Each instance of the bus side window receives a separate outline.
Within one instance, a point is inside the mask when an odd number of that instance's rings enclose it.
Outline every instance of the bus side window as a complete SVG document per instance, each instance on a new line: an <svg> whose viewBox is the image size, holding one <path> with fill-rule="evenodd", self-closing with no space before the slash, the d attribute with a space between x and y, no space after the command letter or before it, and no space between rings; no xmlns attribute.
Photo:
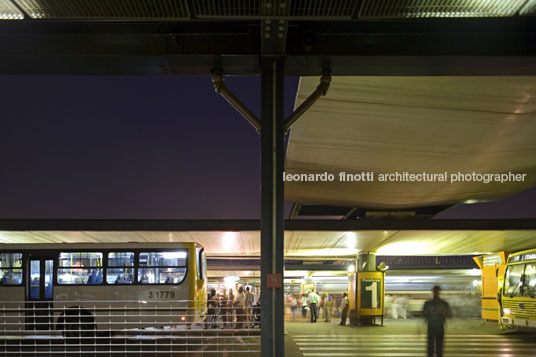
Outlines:
<svg viewBox="0 0 536 357"><path fill-rule="evenodd" d="M186 263L188 254L186 250L179 250L175 251L153 252L139 252L138 282L142 284L178 284L182 283L186 275L187 269Z"/></svg>
<svg viewBox="0 0 536 357"><path fill-rule="evenodd" d="M99 252L61 252L58 260L59 266L57 270L57 275L58 283L68 285L74 284L91 285L102 284L102 274L103 276L102 261L103 253Z"/></svg>
<svg viewBox="0 0 536 357"><path fill-rule="evenodd" d="M0 253L0 285L18 285L22 284L22 253Z"/></svg>
<svg viewBox="0 0 536 357"><path fill-rule="evenodd" d="M109 284L132 284L134 280L134 252L110 252L108 255L107 282Z"/></svg>

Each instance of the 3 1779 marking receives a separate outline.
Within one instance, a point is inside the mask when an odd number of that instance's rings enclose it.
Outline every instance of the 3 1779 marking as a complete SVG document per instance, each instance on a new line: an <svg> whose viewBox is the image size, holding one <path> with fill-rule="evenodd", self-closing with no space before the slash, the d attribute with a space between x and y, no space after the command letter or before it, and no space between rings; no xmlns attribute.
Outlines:
<svg viewBox="0 0 536 357"><path fill-rule="evenodd" d="M149 291L149 299L154 299L152 298L161 299L173 299L175 296L175 292L173 291Z"/></svg>

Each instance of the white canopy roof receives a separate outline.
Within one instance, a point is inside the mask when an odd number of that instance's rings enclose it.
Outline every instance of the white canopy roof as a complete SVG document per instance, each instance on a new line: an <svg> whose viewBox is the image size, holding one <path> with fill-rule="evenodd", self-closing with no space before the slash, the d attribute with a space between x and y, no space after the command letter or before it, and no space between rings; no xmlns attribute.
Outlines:
<svg viewBox="0 0 536 357"><path fill-rule="evenodd" d="M468 200L475 201L496 200L536 185L536 77L445 77L333 77L328 94L317 101L292 127L286 158L286 173L333 173L336 178L334 182L285 182L286 201L342 206L376 208L402 208L460 203ZM384 173L463 173L498 174L512 172L526 175L524 181L499 183L465 182L338 182L337 175L341 172L356 174L363 172ZM319 85L317 77L302 77L297 96L297 106Z"/></svg>

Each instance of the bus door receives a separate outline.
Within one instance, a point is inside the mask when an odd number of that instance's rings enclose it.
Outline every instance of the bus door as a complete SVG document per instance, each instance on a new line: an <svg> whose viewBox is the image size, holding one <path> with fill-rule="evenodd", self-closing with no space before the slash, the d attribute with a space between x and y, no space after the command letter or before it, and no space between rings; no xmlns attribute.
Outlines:
<svg viewBox="0 0 536 357"><path fill-rule="evenodd" d="M51 255L45 255L41 252L35 252L29 254L27 274L26 295L28 302L26 308L26 323L27 329L34 330L53 330L53 285L54 257Z"/></svg>

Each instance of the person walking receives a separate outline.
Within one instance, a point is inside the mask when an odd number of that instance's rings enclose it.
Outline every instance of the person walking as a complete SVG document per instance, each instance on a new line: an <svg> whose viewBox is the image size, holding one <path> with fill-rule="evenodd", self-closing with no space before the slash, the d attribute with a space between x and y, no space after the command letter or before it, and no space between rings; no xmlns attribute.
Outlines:
<svg viewBox="0 0 536 357"><path fill-rule="evenodd" d="M399 312L399 317L404 320L407 319L408 300L405 296L401 295L400 295L397 300L398 300Z"/></svg>
<svg viewBox="0 0 536 357"><path fill-rule="evenodd" d="M318 311L317 307L319 303L320 298L318 294L315 293L317 292L311 291L308 294L307 299L311 315L311 323L316 323L317 319Z"/></svg>
<svg viewBox="0 0 536 357"><path fill-rule="evenodd" d="M399 309L398 299L399 299L397 295L393 295L393 298L391 308L391 317L394 319L398 319Z"/></svg>
<svg viewBox="0 0 536 357"><path fill-rule="evenodd" d="M292 293L289 297L288 301L291 312L292 319L293 321L297 319L296 318L298 310L298 302L294 295Z"/></svg>
<svg viewBox="0 0 536 357"><path fill-rule="evenodd" d="M223 289L223 294L220 300L219 301L219 309L220 315L222 322L221 329L225 328L227 324L227 307L228 295L226 289Z"/></svg>
<svg viewBox="0 0 536 357"><path fill-rule="evenodd" d="M305 318L306 318L307 314L307 302L304 294L303 293L300 297L299 302L300 307L301 305L301 309L302 317Z"/></svg>
<svg viewBox="0 0 536 357"><path fill-rule="evenodd" d="M207 303L207 307L208 309L204 327L206 329L208 329L210 324L210 328L216 328L217 311L218 305L216 294L216 289L212 288L209 294Z"/></svg>
<svg viewBox="0 0 536 357"><path fill-rule="evenodd" d="M253 325L253 316L252 309L254 300L254 296L253 295L250 291L250 287L248 285L245 290L245 304L246 320L246 324L247 328L251 328Z"/></svg>
<svg viewBox="0 0 536 357"><path fill-rule="evenodd" d="M341 320L340 325L345 326L346 324L347 315L348 309L348 299L346 291L343 295L343 297L341 303Z"/></svg>
<svg viewBox="0 0 536 357"><path fill-rule="evenodd" d="M234 316L234 302L235 298L233 293L233 289L231 288L228 293L226 304L226 308L225 309L227 317L226 318L227 324L226 328L233 328Z"/></svg>
<svg viewBox="0 0 536 357"><path fill-rule="evenodd" d="M331 312L332 301L332 297L327 293L329 292L324 292L323 302L324 316L324 322L329 322L331 321L331 317L332 311Z"/></svg>
<svg viewBox="0 0 536 357"><path fill-rule="evenodd" d="M393 301L393 297L390 295L385 295L384 300L384 313L388 318L392 318L392 313L391 315Z"/></svg>
<svg viewBox="0 0 536 357"><path fill-rule="evenodd" d="M436 285L432 288L433 295L433 299L425 302L423 309L423 315L428 324L427 335L427 357L434 357L434 348L436 357L443 357L443 351L444 329L445 318L453 316L452 315L449 304L440 298L440 287Z"/></svg>
<svg viewBox="0 0 536 357"><path fill-rule="evenodd" d="M246 319L246 296L244 290L244 289L241 285L238 289L238 291L236 299L234 303L236 315L236 320L237 322L235 328L240 329L244 328Z"/></svg>

